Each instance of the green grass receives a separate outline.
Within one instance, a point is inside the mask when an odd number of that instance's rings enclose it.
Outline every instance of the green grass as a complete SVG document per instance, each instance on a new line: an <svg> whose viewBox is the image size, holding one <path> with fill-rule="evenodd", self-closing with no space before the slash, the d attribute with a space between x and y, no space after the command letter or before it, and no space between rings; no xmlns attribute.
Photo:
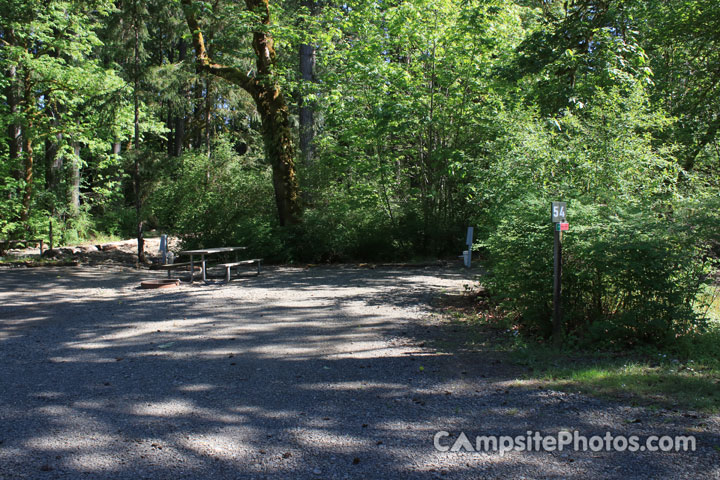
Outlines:
<svg viewBox="0 0 720 480"><path fill-rule="evenodd" d="M464 331L463 347L474 347L478 353L489 350L506 352L509 361L527 367L530 371L520 383L527 385L578 392L618 400L629 404L720 413L720 299L717 295L710 298L711 302L707 315L711 321L707 331L680 340L671 350L663 351L656 349L622 351L594 350L571 348L558 351L547 345L526 342L504 322L493 320L491 311L479 309L458 299L445 306L445 317L451 326L459 324L472 324L473 334Z"/></svg>
<svg viewBox="0 0 720 480"><path fill-rule="evenodd" d="M720 411L720 371L715 368L709 368L688 370L667 365L655 365L642 361L637 363L618 365L607 364L581 365L571 368L552 368L538 372L537 378L541 383L550 388L569 390L615 399L628 400L632 403L647 405L656 405L668 408L714 412Z"/></svg>
<svg viewBox="0 0 720 480"><path fill-rule="evenodd" d="M720 411L720 322L713 321L708 331L690 338L682 339L675 352L662 352L658 350L623 352L580 352L571 350L558 353L548 347L523 345L513 350L510 357L518 363L528 366L531 370L527 380L549 388L573 391L640 404L716 413Z"/></svg>
<svg viewBox="0 0 720 480"><path fill-rule="evenodd" d="M119 236L102 232L97 232L93 231L89 238L84 239L80 239L77 243L79 245L95 245L114 242L117 241L126 240ZM152 238L148 237L146 234L146 238Z"/></svg>

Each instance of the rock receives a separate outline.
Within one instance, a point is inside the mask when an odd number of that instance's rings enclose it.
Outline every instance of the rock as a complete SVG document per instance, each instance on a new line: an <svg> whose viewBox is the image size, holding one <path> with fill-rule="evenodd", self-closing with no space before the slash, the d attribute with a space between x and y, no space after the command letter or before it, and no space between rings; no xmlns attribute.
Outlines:
<svg viewBox="0 0 720 480"><path fill-rule="evenodd" d="M106 244L101 246L102 251L108 251L117 250L120 248L116 245L112 244Z"/></svg>
<svg viewBox="0 0 720 480"><path fill-rule="evenodd" d="M93 252L97 252L98 250L97 246L91 245L81 245L83 246L78 246L77 249L85 253Z"/></svg>

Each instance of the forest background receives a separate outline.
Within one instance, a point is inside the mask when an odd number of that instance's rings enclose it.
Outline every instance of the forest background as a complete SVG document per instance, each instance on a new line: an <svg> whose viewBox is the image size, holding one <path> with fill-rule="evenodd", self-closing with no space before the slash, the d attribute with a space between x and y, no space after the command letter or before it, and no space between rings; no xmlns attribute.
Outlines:
<svg viewBox="0 0 720 480"><path fill-rule="evenodd" d="M565 239L564 334L579 341L664 345L706 329L715 296L720 167L720 5L716 0L419 0L334 2L314 0L154 0L0 1L0 131L0 238L49 237L52 223L56 244L78 242L100 236L138 237L139 257L143 257L143 236L149 229L179 236L187 246L247 245L256 256L278 262L372 261L455 256L463 249L466 226L475 226L476 242L490 272L484 283L514 328L543 339L551 334L552 229L549 214L551 200L567 200L571 230Z"/></svg>

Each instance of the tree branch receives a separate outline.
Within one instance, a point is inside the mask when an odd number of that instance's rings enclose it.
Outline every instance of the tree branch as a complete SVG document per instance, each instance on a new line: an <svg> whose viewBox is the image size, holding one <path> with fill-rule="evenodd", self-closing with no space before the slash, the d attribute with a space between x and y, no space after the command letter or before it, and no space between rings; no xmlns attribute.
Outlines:
<svg viewBox="0 0 720 480"><path fill-rule="evenodd" d="M253 46L257 59L257 68L260 75L270 76L276 61L276 53L274 47L274 40L272 36L267 33L266 29L270 24L270 16L268 0L245 0L246 6L248 10L259 15L259 20L262 26L256 29L253 34Z"/></svg>
<svg viewBox="0 0 720 480"><path fill-rule="evenodd" d="M195 51L196 65L198 70L207 72L222 78L241 87L254 97L257 93L256 80L248 75L238 68L213 63L209 57L207 52L203 35L196 17L192 10L192 0L182 0L183 12L192 35L194 49Z"/></svg>

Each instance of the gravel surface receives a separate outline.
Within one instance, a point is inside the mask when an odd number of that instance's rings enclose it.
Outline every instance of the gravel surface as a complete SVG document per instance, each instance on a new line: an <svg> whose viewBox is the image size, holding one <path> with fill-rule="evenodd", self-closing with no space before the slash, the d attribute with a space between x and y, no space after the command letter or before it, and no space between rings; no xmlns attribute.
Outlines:
<svg viewBox="0 0 720 480"><path fill-rule="evenodd" d="M258 277L244 277L226 285L197 283L166 290L139 290L139 281L165 275L121 267L0 268L0 479L112 479L279 478L317 479L462 478L720 478L719 417L685 412L645 409L574 394L540 389L518 379L525 373L491 352L467 353L439 351L431 347L452 328L431 312L430 301L444 292L460 293L470 277L466 271L452 268L268 268ZM440 443L449 446L464 433L474 445L476 435L525 435L528 430L550 435L573 429L585 436L602 435L696 435L696 452L659 453L597 452L439 452L432 446L436 431L450 432Z"/></svg>

